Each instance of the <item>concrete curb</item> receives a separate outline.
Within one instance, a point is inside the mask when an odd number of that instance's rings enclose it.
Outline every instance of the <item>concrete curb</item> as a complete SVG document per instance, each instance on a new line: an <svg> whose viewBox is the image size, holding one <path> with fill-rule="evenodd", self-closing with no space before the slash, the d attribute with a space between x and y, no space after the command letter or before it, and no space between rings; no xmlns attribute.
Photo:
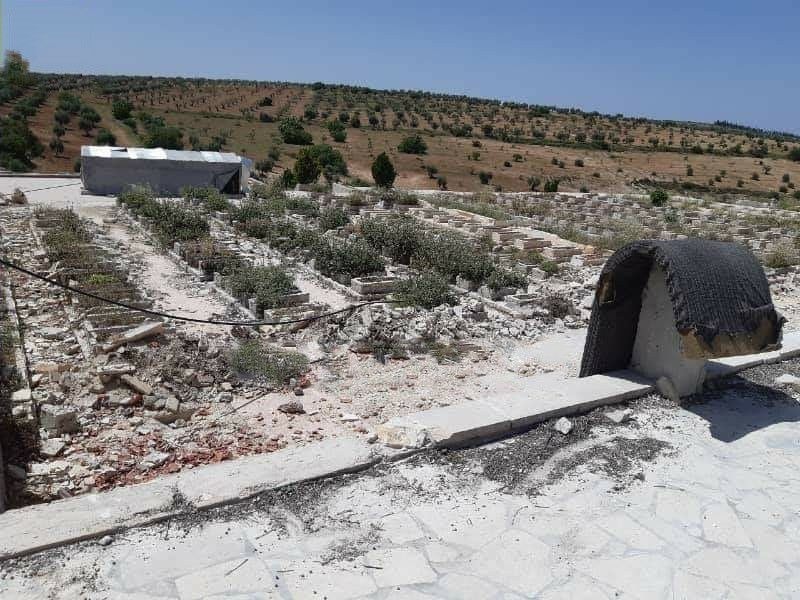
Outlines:
<svg viewBox="0 0 800 600"><path fill-rule="evenodd" d="M333 438L318 443L216 464L156 479L146 483L13 510L0 515L0 561L39 552L50 548L117 533L124 530L149 525L182 514L239 502L267 491L305 482L363 470L379 462L383 458L376 447L356 438Z"/></svg>

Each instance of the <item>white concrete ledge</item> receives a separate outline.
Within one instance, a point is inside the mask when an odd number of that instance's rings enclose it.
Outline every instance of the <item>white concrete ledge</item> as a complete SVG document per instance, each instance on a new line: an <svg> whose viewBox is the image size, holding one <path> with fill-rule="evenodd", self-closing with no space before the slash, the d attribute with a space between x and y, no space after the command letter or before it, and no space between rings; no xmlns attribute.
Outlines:
<svg viewBox="0 0 800 600"><path fill-rule="evenodd" d="M181 513L236 502L272 489L367 468L380 460L376 448L356 438L332 438L318 443L221 463L159 478L151 482L8 511L0 516L0 560L30 554L57 546L116 533L125 529L151 524Z"/></svg>
<svg viewBox="0 0 800 600"><path fill-rule="evenodd" d="M766 364L772 364L800 356L800 330L784 334L781 348L774 351L758 354L736 356L707 361L707 379L713 379L734 374L746 369Z"/></svg>
<svg viewBox="0 0 800 600"><path fill-rule="evenodd" d="M427 445L451 447L480 442L503 436L545 420L586 411L605 404L614 404L645 395L656 389L653 382L630 371L620 371L584 378L558 379L545 375L528 379L530 391L523 396L518 393L505 397L490 396L484 399L420 412L393 419L378 428L379 439L391 447L421 447Z"/></svg>

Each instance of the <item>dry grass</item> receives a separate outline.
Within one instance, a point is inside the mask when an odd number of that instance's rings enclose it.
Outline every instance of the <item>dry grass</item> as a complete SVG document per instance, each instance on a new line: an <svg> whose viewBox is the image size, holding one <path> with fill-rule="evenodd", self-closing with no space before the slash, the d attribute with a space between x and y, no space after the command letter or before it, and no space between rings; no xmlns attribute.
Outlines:
<svg viewBox="0 0 800 600"><path fill-rule="evenodd" d="M481 171L492 172L491 186L508 191L528 191L528 177L560 180L560 190L629 191L637 180L650 179L675 188L687 183L719 191L765 194L778 191L783 174L789 174L792 182L800 180L800 164L781 158L786 149L773 139L765 140L770 158L656 151L649 148L652 138L671 148L714 145L717 150L740 145L745 153L756 140L743 134L694 129L684 125L551 112L545 116L532 116L523 108L488 104L469 105L455 98L414 98L392 95L347 94L336 90L313 91L310 87L287 84L244 84L209 82L199 84L169 85L128 95L136 107L152 113L183 129L185 145L192 134L204 141L222 133L227 134L226 149L260 159L277 143L277 123L261 123L257 115L263 112L278 120L283 114L302 117L306 107L313 105L321 115L305 126L317 142L327 141L344 153L352 175L371 181L370 163L381 152L387 152L400 172L395 184L401 187L435 189L438 183L427 175L425 165L435 166L451 190L476 191L483 188L476 174ZM65 136L64 157L54 157L48 148L36 166L42 171L71 170L81 144L91 142L71 123ZM87 88L82 93L83 99L93 105L103 117L102 126L112 130L121 145L139 143L129 129L111 118L109 100ZM360 113L362 128L348 127L346 143L332 143L321 113L328 111L328 120L345 110ZM624 145L624 152L560 145L559 136L586 134L589 141L596 131ZM55 101L53 94L31 121L31 127L46 146L50 138ZM424 132L430 151L421 157L396 152L400 140L414 130ZM483 137L483 126L520 128L527 143L511 143ZM385 129L371 129L366 118L376 98L382 98ZM298 147L282 145L282 154L274 169L276 173L292 166ZM454 137L441 128L457 122L473 126L472 137ZM273 106L261 107L258 102L267 95L273 99ZM545 137L531 144L533 130ZM440 125L435 132L424 115ZM394 126L400 110L405 121ZM478 161L470 159L475 151L480 154ZM694 175L686 176L690 164ZM477 136L481 147L472 145Z"/></svg>

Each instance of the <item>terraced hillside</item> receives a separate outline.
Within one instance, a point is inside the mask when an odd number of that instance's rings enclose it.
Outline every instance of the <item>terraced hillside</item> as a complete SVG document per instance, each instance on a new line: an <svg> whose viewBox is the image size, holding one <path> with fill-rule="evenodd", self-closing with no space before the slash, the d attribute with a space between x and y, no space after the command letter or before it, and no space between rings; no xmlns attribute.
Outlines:
<svg viewBox="0 0 800 600"><path fill-rule="evenodd" d="M293 165L301 146L284 141L279 124L287 118L296 118L315 143L329 143L344 155L350 177L371 181L370 166L377 154L386 151L398 169L397 186L473 191L489 188L516 191L542 189L547 182L558 181L559 191L621 191L658 186L701 193L725 193L778 198L787 208L798 204L795 182L800 176L800 136L764 131L724 122L712 124L652 120L585 112L580 110L411 91L386 91L336 85L169 78L60 75L38 75L28 95L44 89L44 101L28 123L43 145L42 155L34 160L37 171L71 171L81 143L96 143L100 131L105 129L118 144L168 145L241 152L255 159L264 171L278 174ZM102 120L90 131L80 131L77 120L68 125L58 152L48 145L59 99L65 90L96 111ZM398 149L403 139L419 134L427 149L422 153L404 153ZM177 127L165 144L152 130ZM26 95L6 102L0 113L11 111Z"/></svg>

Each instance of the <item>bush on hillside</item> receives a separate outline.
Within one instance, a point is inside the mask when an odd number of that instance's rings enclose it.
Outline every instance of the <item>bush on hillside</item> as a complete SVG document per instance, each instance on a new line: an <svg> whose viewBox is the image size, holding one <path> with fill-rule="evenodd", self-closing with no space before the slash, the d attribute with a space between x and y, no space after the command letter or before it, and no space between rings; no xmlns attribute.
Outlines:
<svg viewBox="0 0 800 600"><path fill-rule="evenodd" d="M313 141L311 134L304 130L301 122L296 117L287 117L282 120L279 126L279 131L284 143L296 145L310 145Z"/></svg>
<svg viewBox="0 0 800 600"><path fill-rule="evenodd" d="M427 153L427 145L423 138L418 133L407 137L402 140L398 147L399 152L422 155Z"/></svg>

